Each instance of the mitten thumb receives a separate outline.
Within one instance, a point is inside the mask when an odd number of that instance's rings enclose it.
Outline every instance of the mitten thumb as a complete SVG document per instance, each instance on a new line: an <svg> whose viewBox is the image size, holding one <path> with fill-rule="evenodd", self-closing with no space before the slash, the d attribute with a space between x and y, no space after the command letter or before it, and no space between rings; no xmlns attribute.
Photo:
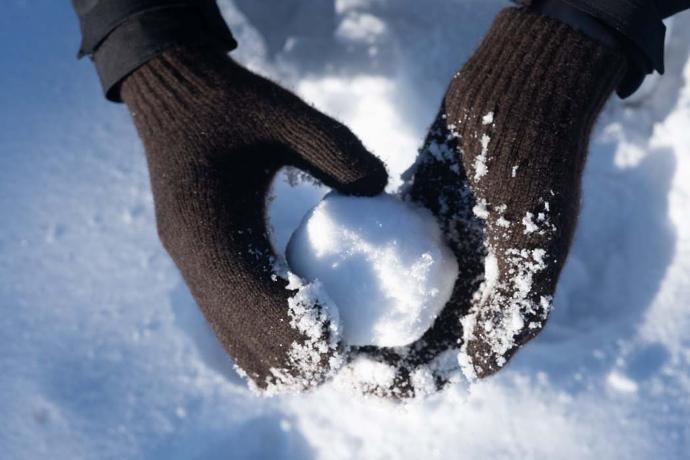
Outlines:
<svg viewBox="0 0 690 460"><path fill-rule="evenodd" d="M328 186L342 193L363 196L372 196L381 193L387 184L388 176L384 163L368 151L357 137L346 127L340 123L321 114L314 118L300 122L292 123L286 129L284 137L294 155L289 161L292 165L304 170Z"/></svg>

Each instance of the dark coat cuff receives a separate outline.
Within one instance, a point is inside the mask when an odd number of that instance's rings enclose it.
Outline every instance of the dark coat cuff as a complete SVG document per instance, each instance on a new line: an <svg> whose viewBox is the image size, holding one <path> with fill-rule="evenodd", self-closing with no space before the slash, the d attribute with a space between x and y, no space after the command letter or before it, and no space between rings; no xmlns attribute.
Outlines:
<svg viewBox="0 0 690 460"><path fill-rule="evenodd" d="M79 57L90 56L95 64L106 98L115 102L121 102L120 83L136 69L172 46L189 44L213 47L226 51L235 49L237 44L222 17L214 0L73 0L73 4L79 18L82 35Z"/></svg>

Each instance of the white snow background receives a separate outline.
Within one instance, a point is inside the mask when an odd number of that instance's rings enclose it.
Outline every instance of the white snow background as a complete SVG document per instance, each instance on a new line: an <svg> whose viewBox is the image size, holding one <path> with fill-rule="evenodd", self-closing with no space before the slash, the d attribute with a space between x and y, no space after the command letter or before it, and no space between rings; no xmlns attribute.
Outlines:
<svg viewBox="0 0 690 460"><path fill-rule="evenodd" d="M175 268L157 241L144 154L125 109L103 100L90 62L75 60L79 27L66 0L3 0L0 21L0 459L280 459L631 458L682 459L690 452L690 14L675 17L667 49L667 75L651 81L630 101L611 100L597 127L584 180L584 204L576 240L559 287L550 324L498 375L467 390L454 387L437 396L405 406L356 398L328 384L311 394L264 399L254 396L235 372L203 320ZM412 163L451 75L469 55L504 2L495 0L221 0L222 9L241 44L235 58L280 82L349 125L373 151L387 161L394 178ZM278 241L286 241L293 227L325 191L305 183L293 188L282 179L272 206Z"/></svg>

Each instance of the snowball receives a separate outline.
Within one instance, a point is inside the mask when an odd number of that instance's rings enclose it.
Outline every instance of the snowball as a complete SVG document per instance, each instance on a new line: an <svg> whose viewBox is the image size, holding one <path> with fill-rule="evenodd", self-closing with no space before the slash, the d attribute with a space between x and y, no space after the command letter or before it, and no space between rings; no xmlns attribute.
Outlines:
<svg viewBox="0 0 690 460"><path fill-rule="evenodd" d="M390 347L407 345L420 338L431 325L449 299L458 273L458 266L455 256L445 243L437 222L430 212L386 195L371 198L349 197L331 193L308 214L289 242L286 255L291 271L310 281L319 280L326 292L338 307L341 316L343 340L348 345L370 345Z"/></svg>

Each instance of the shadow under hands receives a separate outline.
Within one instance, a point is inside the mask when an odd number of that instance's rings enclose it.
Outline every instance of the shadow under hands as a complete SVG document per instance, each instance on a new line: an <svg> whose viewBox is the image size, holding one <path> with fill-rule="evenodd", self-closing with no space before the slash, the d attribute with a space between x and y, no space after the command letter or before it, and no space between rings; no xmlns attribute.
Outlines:
<svg viewBox="0 0 690 460"><path fill-rule="evenodd" d="M684 69L690 49L690 13L685 12L673 18L669 23L665 48L665 72L663 76L656 74L647 77L641 88L628 99L618 102L619 109L616 114L620 117L628 130L627 134L639 143L643 143L651 136L653 128L655 122L666 118L675 107L684 84ZM642 116L646 125L645 129L639 129Z"/></svg>
<svg viewBox="0 0 690 460"><path fill-rule="evenodd" d="M288 417L279 413L270 413L252 418L238 425L229 428L225 425L216 425L215 429L209 430L207 425L201 428L190 419L176 430L175 436L166 439L164 443L153 449L147 458L174 460L178 459L209 460L246 460L263 459L282 460L301 459L308 460L314 458L314 453L308 442Z"/></svg>
<svg viewBox="0 0 690 460"><path fill-rule="evenodd" d="M578 231L556 293L553 312L546 328L513 363L513 369L530 373L545 372L551 382L573 391L584 390L591 381L604 379L617 364L622 344L633 338L647 310L658 292L674 253L676 236L668 217L668 196L676 162L673 153L666 149L653 150L634 167L623 169L614 168L617 145L600 145L592 149L583 184L584 196ZM668 355L656 348L650 351L641 350L639 359L633 356L630 371L632 377L645 375L658 369Z"/></svg>

